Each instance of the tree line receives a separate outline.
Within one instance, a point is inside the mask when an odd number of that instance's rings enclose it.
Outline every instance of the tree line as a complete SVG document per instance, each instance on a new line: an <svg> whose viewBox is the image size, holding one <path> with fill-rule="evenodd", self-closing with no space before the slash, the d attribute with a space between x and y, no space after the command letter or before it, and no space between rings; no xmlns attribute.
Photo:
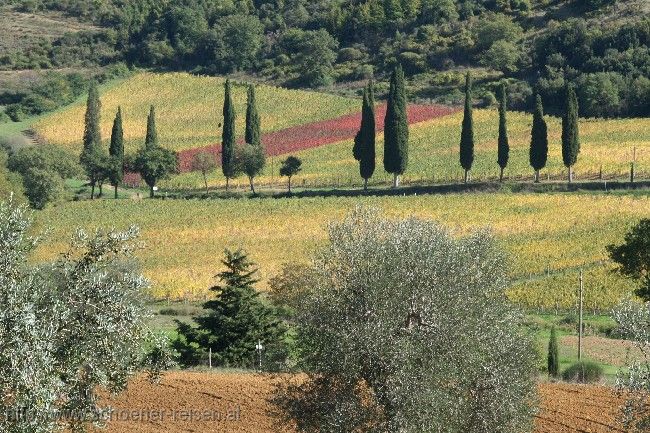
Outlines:
<svg viewBox="0 0 650 433"><path fill-rule="evenodd" d="M99 125L101 104L97 87L94 82L90 87L86 110L82 152L80 158L91 187L91 198L95 198L95 187L102 196L104 183L109 182L115 189L115 197L124 177L125 168L140 174L150 190L150 196L154 197L157 183L177 172L178 164L176 153L159 146L155 123L155 108L151 107L147 122L147 131L144 145L132 159L125 156L122 123L122 112L119 107L113 125L108 151L103 150ZM247 92L246 117L243 145L237 145L235 126L236 116L230 79L225 81L221 149L221 171L226 180L226 192L229 188L230 181L243 174L248 178L251 192L256 193L254 180L266 165L266 155L262 140L262 120L256 104L255 85L249 85ZM385 118L383 164L384 170L393 176L392 187L398 188L401 177L407 171L409 160L409 126L407 114L408 103L403 68L399 64L391 74ZM375 84L371 79L363 89L360 128L354 138L352 152L359 165L359 173L364 182L365 191L376 169L376 153ZM569 184L574 180L573 168L577 161L580 150L578 118L578 100L575 86L568 84L565 89L565 100L562 118L562 155ZM474 159L473 88L472 76L468 71L465 78L465 99L459 146L459 163L464 172L464 183L470 182ZM529 153L529 163L534 172L534 182L540 182L540 172L546 165L548 158L548 132L541 95L537 95L533 114ZM507 86L502 82L499 93L499 128L496 161L499 168L499 182L503 181L510 150L507 123ZM215 153L204 151L195 155L191 165L193 170L201 173L207 194L209 193L208 176L218 166ZM302 160L290 155L282 164L279 175L288 177L290 193L292 177L302 170Z"/></svg>

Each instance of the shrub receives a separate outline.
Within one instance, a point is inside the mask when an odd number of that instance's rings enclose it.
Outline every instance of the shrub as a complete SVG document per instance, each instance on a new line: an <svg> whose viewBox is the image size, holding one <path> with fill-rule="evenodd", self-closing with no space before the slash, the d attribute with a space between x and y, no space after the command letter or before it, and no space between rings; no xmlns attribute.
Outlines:
<svg viewBox="0 0 650 433"><path fill-rule="evenodd" d="M597 363L589 361L581 361L573 364L563 372L562 376L565 381L570 381L582 383L594 383L600 381L604 373L602 367Z"/></svg>

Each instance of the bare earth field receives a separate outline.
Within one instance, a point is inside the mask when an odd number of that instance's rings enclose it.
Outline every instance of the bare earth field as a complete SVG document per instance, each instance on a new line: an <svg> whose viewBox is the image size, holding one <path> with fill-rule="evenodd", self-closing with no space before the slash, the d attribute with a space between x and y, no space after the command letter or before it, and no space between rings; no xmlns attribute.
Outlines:
<svg viewBox="0 0 650 433"><path fill-rule="evenodd" d="M118 397L109 398L106 402L114 409L113 420L104 431L108 433L157 433L162 431L170 433L192 432L201 433L223 432L250 433L293 432L292 426L277 426L270 414L271 407L268 402L272 392L275 379L265 375L237 373L171 372L166 374L159 385L152 385L144 378L139 378L132 382L127 391ZM540 384L541 410L536 419L535 433L604 433L624 431L616 421L619 406L624 402L609 388L600 386L584 386L565 384L545 384Z"/></svg>

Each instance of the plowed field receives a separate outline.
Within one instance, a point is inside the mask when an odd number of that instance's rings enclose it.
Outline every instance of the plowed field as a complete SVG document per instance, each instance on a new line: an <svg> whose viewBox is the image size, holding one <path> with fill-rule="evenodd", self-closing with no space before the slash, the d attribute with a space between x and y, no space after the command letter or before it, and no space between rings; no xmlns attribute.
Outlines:
<svg viewBox="0 0 650 433"><path fill-rule="evenodd" d="M153 385L144 379L134 380L126 392L117 398L112 398L107 402L114 408L113 421L104 432L111 433L154 433L163 432L176 433L185 432L208 433L217 432L252 433L293 432L291 426L277 426L269 413L271 407L268 402L273 388L273 378L252 374L185 372L173 372L166 375L160 385ZM621 401L609 388L596 386L582 386L563 384L540 384L541 409L536 421L535 433L600 433L624 431L615 421Z"/></svg>

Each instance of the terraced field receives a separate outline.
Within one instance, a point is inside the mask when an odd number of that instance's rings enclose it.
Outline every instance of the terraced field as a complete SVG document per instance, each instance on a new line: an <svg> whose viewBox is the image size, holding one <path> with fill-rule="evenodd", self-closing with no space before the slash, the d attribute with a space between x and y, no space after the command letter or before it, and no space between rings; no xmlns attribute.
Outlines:
<svg viewBox="0 0 650 433"><path fill-rule="evenodd" d="M292 426L280 425L268 412L273 409L268 400L271 396L275 379L265 375L226 373L172 372L165 375L161 384L156 386L141 378L132 383L123 395L105 400L114 410L113 420L104 431L108 433L151 433L163 431L173 433L192 431L197 433L218 432L245 433L289 433L295 431ZM597 386L583 386L563 384L539 384L541 409L536 418L534 433L607 433L624 431L616 420L620 406L624 403L609 388ZM194 417L190 419L189 413L211 414L212 419ZM126 413L140 414L138 419Z"/></svg>
<svg viewBox="0 0 650 433"><path fill-rule="evenodd" d="M571 308L576 302L577 267L585 265L586 307L609 308L633 288L631 283L609 272L612 266L600 263L606 259L605 245L619 241L630 226L649 214L650 198L618 195L554 194L516 194L484 193L394 197L207 200L114 200L73 202L50 208L36 215L38 226L52 228L47 239L37 252L36 259L50 258L65 249L68 237L77 225L88 229L114 226L121 229L133 224L141 228L146 247L139 255L146 275L153 280L152 294L157 297L203 299L219 268L224 248L244 247L260 266L263 279L261 287L265 288L269 278L279 271L283 263L291 261L305 262L326 239L326 223L341 217L357 204L380 208L393 217L412 215L438 220L461 234L477 228L488 226L510 254L514 284L509 293L513 300L525 306Z"/></svg>

